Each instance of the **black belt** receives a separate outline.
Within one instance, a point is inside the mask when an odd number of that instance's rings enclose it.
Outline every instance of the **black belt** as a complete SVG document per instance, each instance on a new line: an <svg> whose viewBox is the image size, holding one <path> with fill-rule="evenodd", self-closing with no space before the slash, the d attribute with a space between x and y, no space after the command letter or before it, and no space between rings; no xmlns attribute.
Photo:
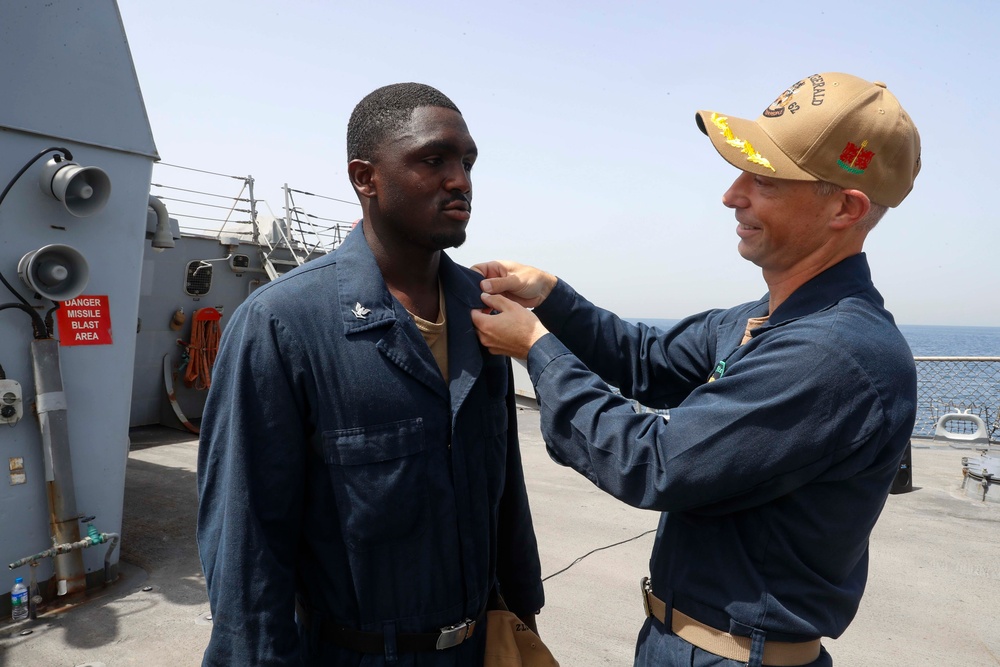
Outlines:
<svg viewBox="0 0 1000 667"><path fill-rule="evenodd" d="M444 627L434 632L420 633L397 633L395 639L396 651L401 653L422 652L448 649L457 646L473 635L478 622L482 619L485 612L481 612L476 620L468 618L456 624ZM385 654L385 635L381 632L362 631L346 627L328 619L321 619L317 623L321 638L325 641L349 650L364 653ZM296 613L303 623L309 624L309 614L300 604L296 603Z"/></svg>

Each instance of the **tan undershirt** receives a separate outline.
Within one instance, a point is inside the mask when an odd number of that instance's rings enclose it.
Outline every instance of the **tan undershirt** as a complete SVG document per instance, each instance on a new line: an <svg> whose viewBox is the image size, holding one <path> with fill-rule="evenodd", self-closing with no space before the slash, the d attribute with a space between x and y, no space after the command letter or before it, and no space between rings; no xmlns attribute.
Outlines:
<svg viewBox="0 0 1000 667"><path fill-rule="evenodd" d="M751 339L751 332L768 322L769 316L762 316L764 317L753 318L749 318L747 324L743 339L740 344L741 346L746 343Z"/></svg>
<svg viewBox="0 0 1000 667"><path fill-rule="evenodd" d="M447 330L446 309L443 289L439 281L439 312L438 321L432 323L417 316L408 310L418 329L421 333L441 371L443 378L447 381L448 377Z"/></svg>

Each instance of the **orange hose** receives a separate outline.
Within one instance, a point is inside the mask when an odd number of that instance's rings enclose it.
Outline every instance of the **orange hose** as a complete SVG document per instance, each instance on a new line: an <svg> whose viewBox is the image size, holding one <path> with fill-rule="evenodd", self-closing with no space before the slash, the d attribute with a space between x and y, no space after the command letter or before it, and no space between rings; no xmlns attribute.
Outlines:
<svg viewBox="0 0 1000 667"><path fill-rule="evenodd" d="M187 347L190 358L184 373L184 381L186 386L201 390L207 390L211 384L211 374L215 361L221 337L221 329L218 318L218 312L213 309L200 309L193 315L191 327L191 339ZM206 316L210 313L202 311L210 311L216 317Z"/></svg>

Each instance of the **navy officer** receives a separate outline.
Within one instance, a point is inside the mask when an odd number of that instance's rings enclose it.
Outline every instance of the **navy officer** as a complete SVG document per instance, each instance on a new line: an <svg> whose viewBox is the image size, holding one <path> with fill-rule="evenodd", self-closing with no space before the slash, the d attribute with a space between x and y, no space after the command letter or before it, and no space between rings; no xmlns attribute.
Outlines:
<svg viewBox="0 0 1000 667"><path fill-rule="evenodd" d="M778 96L755 121L699 110L695 121L722 157L740 170L722 200L735 214L739 255L760 267L768 292L758 301L690 316L667 331L627 322L587 301L559 277L506 260L479 264L486 308L472 314L481 340L491 351L525 359L541 410L541 426L550 456L630 505L662 512L642 595L647 617L637 639L636 666L723 665L832 665L820 638L840 636L857 612L867 577L869 535L883 508L915 420L916 380L912 354L873 284L862 244L879 219L908 195L920 167L920 140L912 120L886 85L837 72L803 78ZM630 399L663 412L636 413Z"/></svg>

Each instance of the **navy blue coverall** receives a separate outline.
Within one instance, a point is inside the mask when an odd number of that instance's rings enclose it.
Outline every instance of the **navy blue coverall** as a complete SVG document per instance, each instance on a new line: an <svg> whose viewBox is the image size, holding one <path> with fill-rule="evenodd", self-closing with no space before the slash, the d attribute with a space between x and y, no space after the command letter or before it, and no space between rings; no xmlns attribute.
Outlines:
<svg viewBox="0 0 1000 667"><path fill-rule="evenodd" d="M394 649L395 637L403 633L427 633L480 615L496 580L512 612L533 613L543 605L540 566L522 472L507 358L491 356L477 341L469 312L481 306L478 276L442 255L440 272L446 303L450 378L447 383L411 317L387 289L359 225L338 249L259 289L236 310L223 335L202 424L198 474L200 498L198 540L213 616L213 633L203 661L207 665L338 665L463 666L479 664L486 629L482 623L469 641L447 650L405 654ZM356 630L384 633L385 653L363 655L323 641L319 627L325 619ZM296 623L295 600L307 611L308 623Z"/></svg>
<svg viewBox="0 0 1000 667"><path fill-rule="evenodd" d="M601 489L633 506L663 511L650 561L652 591L672 608L729 633L785 642L840 636L856 613L867 580L868 538L885 502L915 421L916 379L912 354L872 283L864 253L847 258L797 289L742 346L748 319L768 316L768 299L690 317L667 331L630 324L586 301L561 280L535 312L550 332L531 348L527 363L540 405L542 431L551 457L583 474ZM669 629L650 617L640 632L635 665L672 665ZM634 411L630 398L648 407L669 409L668 416ZM621 390L617 396L604 382Z"/></svg>

